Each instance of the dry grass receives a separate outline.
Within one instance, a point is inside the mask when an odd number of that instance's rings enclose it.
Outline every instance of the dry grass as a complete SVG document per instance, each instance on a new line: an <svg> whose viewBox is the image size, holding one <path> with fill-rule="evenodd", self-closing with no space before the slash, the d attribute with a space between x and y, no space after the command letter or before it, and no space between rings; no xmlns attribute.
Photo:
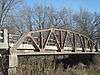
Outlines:
<svg viewBox="0 0 100 75"><path fill-rule="evenodd" d="M19 67L17 69L17 74L20 75L100 75L100 70L95 67L92 65L88 66L88 67L80 65L78 65L71 67L67 66L67 67L65 70L63 63L57 64L55 62L53 58L54 57L48 57L46 58L43 56L39 57L35 57L29 58L31 57L27 58L29 57L25 57L25 59L21 58L21 61L19 61Z"/></svg>
<svg viewBox="0 0 100 75"><path fill-rule="evenodd" d="M100 75L100 70L95 68L96 67L91 66L88 68L77 68L73 67L71 68L69 67L66 69L61 68L61 67L55 70L56 69L43 69L39 70L38 68L36 69L33 68L35 67L27 66L23 65L22 67L20 66L21 67L17 69L18 71L18 73L16 74L21 75Z"/></svg>

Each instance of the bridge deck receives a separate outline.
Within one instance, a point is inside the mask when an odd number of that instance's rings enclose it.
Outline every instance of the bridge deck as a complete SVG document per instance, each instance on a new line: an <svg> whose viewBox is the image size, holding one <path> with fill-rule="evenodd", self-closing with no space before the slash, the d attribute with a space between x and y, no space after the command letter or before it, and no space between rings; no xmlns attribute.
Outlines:
<svg viewBox="0 0 100 75"><path fill-rule="evenodd" d="M32 51L28 51L27 50L23 51L17 51L17 53L15 54L20 55L63 55L76 54L100 54L100 52L66 52L68 51L64 52L35 52L31 50Z"/></svg>
<svg viewBox="0 0 100 75"><path fill-rule="evenodd" d="M57 52L57 47L55 46L45 46L45 49L41 50L43 51L37 52L36 52L35 48L30 44L31 45L27 44L22 44L17 48L16 53L18 55L56 55L69 54L99 54L99 52L97 52L96 53L94 48L91 53L89 48L86 48L84 53L83 51L82 53L82 48L76 48L74 53L73 51L72 53L73 48L72 50L72 47L64 47L63 51L62 49L61 52ZM14 44L9 44L13 47ZM99 51L100 51L100 49L98 50Z"/></svg>

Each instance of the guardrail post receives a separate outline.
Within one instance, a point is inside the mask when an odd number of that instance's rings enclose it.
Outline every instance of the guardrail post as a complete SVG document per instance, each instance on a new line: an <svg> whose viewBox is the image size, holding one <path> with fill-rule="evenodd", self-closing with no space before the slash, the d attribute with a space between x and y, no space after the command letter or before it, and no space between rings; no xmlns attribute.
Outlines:
<svg viewBox="0 0 100 75"><path fill-rule="evenodd" d="M8 43L8 33L7 29L4 29L4 43Z"/></svg>

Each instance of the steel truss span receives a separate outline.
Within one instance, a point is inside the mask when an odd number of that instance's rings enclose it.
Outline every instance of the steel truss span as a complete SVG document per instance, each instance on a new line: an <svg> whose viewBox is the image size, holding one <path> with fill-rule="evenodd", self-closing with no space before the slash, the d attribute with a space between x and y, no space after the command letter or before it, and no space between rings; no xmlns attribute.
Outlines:
<svg viewBox="0 0 100 75"><path fill-rule="evenodd" d="M28 55L26 54L32 55L33 53L33 55L37 54L35 55L52 54L50 55L55 54L99 54L99 51L97 43L92 41L92 40L84 35L83 35L79 33L64 29L50 28L48 29L35 30L27 33L24 33L21 37L11 48L11 52L14 53L14 52L18 55Z"/></svg>

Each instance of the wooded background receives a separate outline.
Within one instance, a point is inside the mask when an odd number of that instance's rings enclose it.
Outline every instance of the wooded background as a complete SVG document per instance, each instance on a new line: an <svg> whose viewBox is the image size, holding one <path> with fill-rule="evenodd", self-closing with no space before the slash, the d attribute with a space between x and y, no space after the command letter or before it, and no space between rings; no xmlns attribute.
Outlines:
<svg viewBox="0 0 100 75"><path fill-rule="evenodd" d="M30 30L36 29L40 29L52 27L59 27L57 28L63 27L75 31L79 32L86 35L92 39L94 39L100 37L100 13L98 12L90 12L89 9L85 8L80 8L80 11L75 11L68 7L64 7L60 9L57 9L51 5L43 4L41 0L36 4L28 6L30 5L28 5L26 0L0 0L0 27L4 27L9 29L11 33L18 34L23 34L23 32L32 31Z"/></svg>

